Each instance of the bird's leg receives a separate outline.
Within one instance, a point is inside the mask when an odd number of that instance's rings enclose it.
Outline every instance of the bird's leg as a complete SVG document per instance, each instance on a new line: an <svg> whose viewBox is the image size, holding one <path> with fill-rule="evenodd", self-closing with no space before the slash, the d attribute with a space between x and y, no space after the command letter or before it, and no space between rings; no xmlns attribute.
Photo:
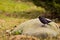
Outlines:
<svg viewBox="0 0 60 40"><path fill-rule="evenodd" d="M45 24L43 24L42 27L45 27Z"/></svg>

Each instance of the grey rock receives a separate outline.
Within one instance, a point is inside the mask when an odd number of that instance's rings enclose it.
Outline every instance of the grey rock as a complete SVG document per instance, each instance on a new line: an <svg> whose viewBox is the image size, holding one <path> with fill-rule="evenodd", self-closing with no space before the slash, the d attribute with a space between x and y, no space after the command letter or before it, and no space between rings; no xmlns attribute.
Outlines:
<svg viewBox="0 0 60 40"><path fill-rule="evenodd" d="M25 35L30 35L38 37L44 37L51 36L56 37L59 33L58 29L59 30L58 26L55 22L51 22L48 24L47 24L43 27L44 24L41 23L37 17L36 19L32 19L21 24L12 31L11 33L15 33L14 32L23 30L22 34Z"/></svg>

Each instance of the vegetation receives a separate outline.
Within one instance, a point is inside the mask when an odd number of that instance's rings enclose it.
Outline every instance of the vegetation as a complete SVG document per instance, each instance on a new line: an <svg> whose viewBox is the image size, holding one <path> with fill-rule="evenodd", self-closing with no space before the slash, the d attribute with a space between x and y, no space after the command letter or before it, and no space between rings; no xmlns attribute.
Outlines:
<svg viewBox="0 0 60 40"><path fill-rule="evenodd" d="M2 0L0 1L0 14L5 15L5 16L10 16L10 17L18 17L18 18L22 16L22 17L25 17L25 18L28 17L28 18L36 18L40 13L45 13L45 9L41 7L36 7L34 4L30 2L29 3L26 3L26 2L18 2L18 0L17 1L15 0L13 2L12 0ZM33 13L34 17L32 16ZM35 11L37 12L35 13ZM37 13L37 15L35 15ZM31 4L30 3L31 3ZM38 13L37 13L38 12Z"/></svg>
<svg viewBox="0 0 60 40"><path fill-rule="evenodd" d="M59 4L60 0L33 0L33 1L35 5L40 6L46 9L46 11L50 11L51 12L48 12L52 14L51 18L59 18L60 20L59 16L60 18L60 2Z"/></svg>

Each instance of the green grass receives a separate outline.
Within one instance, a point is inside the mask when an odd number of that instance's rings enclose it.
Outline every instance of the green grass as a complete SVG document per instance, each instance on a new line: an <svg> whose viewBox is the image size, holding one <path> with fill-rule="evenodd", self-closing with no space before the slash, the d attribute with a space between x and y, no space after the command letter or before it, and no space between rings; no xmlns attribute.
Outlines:
<svg viewBox="0 0 60 40"><path fill-rule="evenodd" d="M0 1L0 10L8 12L19 11L21 11L29 9L31 6L24 3L20 3L22 2L18 3L7 1Z"/></svg>
<svg viewBox="0 0 60 40"><path fill-rule="evenodd" d="M16 2L12 0L0 0L0 13L2 17L2 15L6 15L6 14L9 14L10 15L10 17L16 17L16 14L19 19L20 17L25 17L25 18L28 18L29 17L29 18L36 18L38 15L35 15L36 13L40 15L40 13L45 13L46 12L45 9L41 7L37 7L32 3L31 2L26 3L26 2ZM32 15L34 15L34 17ZM30 3L31 3L31 4ZM38 12L38 13L37 12ZM12 16L11 15L12 15ZM14 16L13 15L14 15ZM4 17L3 17L4 18Z"/></svg>
<svg viewBox="0 0 60 40"><path fill-rule="evenodd" d="M35 6L32 2L31 4L23 2L15 2L11 0L0 0L0 11L10 12L14 12L14 11L18 12L23 11L30 10L35 8ZM39 11L44 11L44 9L42 8L36 8L41 10Z"/></svg>

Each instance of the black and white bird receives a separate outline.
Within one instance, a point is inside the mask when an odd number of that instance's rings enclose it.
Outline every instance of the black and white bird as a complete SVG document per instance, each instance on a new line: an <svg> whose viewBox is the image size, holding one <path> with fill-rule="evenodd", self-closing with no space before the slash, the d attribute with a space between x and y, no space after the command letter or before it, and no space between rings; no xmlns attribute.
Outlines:
<svg viewBox="0 0 60 40"><path fill-rule="evenodd" d="M44 24L47 24L51 22L52 21L48 19L43 17L39 16L39 20Z"/></svg>

